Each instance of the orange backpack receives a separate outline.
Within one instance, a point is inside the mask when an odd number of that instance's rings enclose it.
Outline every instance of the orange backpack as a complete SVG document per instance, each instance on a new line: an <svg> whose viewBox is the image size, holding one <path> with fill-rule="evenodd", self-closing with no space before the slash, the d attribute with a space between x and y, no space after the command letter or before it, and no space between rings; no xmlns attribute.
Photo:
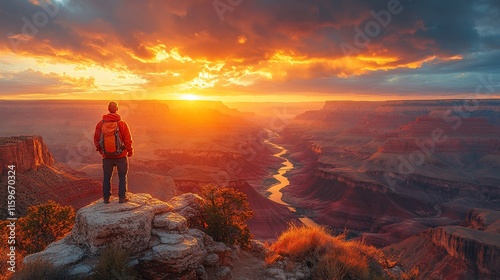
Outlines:
<svg viewBox="0 0 500 280"><path fill-rule="evenodd" d="M121 138L119 129L118 122L105 122L103 119L101 130L101 137L99 143L102 149L104 155L117 156L123 152L125 148Z"/></svg>

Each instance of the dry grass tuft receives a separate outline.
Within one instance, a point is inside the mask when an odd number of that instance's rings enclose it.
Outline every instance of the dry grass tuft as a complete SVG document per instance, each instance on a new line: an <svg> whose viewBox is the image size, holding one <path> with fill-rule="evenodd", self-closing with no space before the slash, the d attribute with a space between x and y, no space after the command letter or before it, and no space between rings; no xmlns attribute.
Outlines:
<svg viewBox="0 0 500 280"><path fill-rule="evenodd" d="M333 236L323 227L310 227L290 225L289 229L281 235L275 243L270 246L271 254L267 256L266 261L270 265L282 257L286 257L292 261L301 263L310 268L313 279L385 279L382 269L379 263L386 258L381 251L360 241L345 241L345 235Z"/></svg>
<svg viewBox="0 0 500 280"><path fill-rule="evenodd" d="M117 246L111 246L103 250L103 251L99 257L98 263L94 269L94 273L90 279L100 280L101 279L114 279L131 280L136 278L136 273L133 268L128 265L130 260L129 255L130 255L127 251L122 249Z"/></svg>

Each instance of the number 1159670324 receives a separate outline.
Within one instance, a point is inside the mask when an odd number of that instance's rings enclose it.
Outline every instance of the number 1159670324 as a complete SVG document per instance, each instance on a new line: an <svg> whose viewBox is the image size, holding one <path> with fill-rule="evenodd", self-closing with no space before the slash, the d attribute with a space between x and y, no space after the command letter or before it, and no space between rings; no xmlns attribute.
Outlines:
<svg viewBox="0 0 500 280"><path fill-rule="evenodd" d="M15 205L15 200L16 190L15 186L16 182L16 176L15 165L9 165L8 167L7 178L8 198L7 196L8 206L8 214L11 218L16 216Z"/></svg>

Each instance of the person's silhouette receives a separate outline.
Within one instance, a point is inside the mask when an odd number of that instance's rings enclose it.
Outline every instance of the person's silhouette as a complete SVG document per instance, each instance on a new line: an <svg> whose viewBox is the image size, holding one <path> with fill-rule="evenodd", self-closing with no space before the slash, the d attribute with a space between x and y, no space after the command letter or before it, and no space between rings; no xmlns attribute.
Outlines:
<svg viewBox="0 0 500 280"><path fill-rule="evenodd" d="M115 165L117 168L119 179L119 190L118 195L119 199L119 203L127 202L126 194L128 186L127 180L128 166L128 158L133 155L132 138L127 123L121 119L120 115L117 114L118 108L118 103L113 101L108 104L109 114L103 115L102 120L97 123L94 136L94 143L97 151L101 152L103 164L103 193L104 203L108 205L111 194L111 180ZM103 126L109 125L106 123L109 123L117 129L120 139L116 139L123 144L123 151L119 152L122 147L119 147L118 152L108 153L103 147L104 143L103 134ZM111 123L116 123L115 125Z"/></svg>

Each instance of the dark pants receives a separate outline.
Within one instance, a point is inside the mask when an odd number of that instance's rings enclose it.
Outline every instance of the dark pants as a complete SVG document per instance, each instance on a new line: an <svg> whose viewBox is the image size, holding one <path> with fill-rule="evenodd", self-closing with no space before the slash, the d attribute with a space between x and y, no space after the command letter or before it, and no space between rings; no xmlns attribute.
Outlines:
<svg viewBox="0 0 500 280"><path fill-rule="evenodd" d="M126 156L122 158L104 158L103 161L103 197L108 199L111 195L111 181L115 165L117 167L119 179L119 192L118 194L119 198L124 198L128 187L127 180L128 164L128 160Z"/></svg>

